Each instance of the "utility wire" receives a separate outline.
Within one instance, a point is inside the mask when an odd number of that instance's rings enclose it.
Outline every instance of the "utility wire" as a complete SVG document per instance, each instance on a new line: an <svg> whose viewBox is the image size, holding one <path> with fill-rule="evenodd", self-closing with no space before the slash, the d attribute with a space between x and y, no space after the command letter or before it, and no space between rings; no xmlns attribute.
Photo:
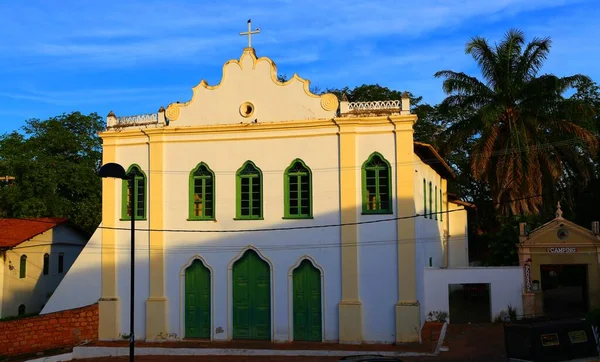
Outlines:
<svg viewBox="0 0 600 362"><path fill-rule="evenodd" d="M371 246L386 245L421 244L440 243L440 236L431 236L419 238L387 239L378 239L355 241L350 242L337 240L309 244L305 243L277 244L261 244L258 249L268 251L306 250ZM248 244L232 245L206 244L190 246L184 246L160 248L155 248L139 245L138 246L136 241L136 252L160 252L168 254L177 254L193 252L214 253L238 251ZM85 250L92 250L97 253L101 253L102 246L88 245ZM465 239L465 235L445 237L448 242ZM131 250L129 246L114 245L113 249L116 250L126 251ZM46 246L50 246L54 244L37 244L24 247L13 248L20 250L33 247ZM41 251L31 251L26 254L43 254L48 253Z"/></svg>
<svg viewBox="0 0 600 362"><path fill-rule="evenodd" d="M542 143L538 145L532 145L525 147L516 147L495 151L484 157L487 158L510 154L516 154L531 151L537 151L544 150L558 146L566 146L572 144L580 143L582 141L577 138L570 139L552 142ZM341 166L337 166L308 168L313 172L331 172L345 170L354 170L361 169L363 165L345 166ZM419 165L423 162L429 165L436 164L442 164L442 161L437 158L432 158L428 159L422 159L422 161L418 161L390 162L391 165L397 166ZM146 168L142 168L142 171L152 174L188 174L193 170L149 170ZM215 170L211 169L215 175L232 175L237 174L238 170ZM257 165L262 174L281 173L286 169L278 169L266 170L261 168ZM481 154L481 152L469 154L472 156Z"/></svg>
<svg viewBox="0 0 600 362"><path fill-rule="evenodd" d="M443 220L433 220L435 214L447 214L467 210L465 207L459 209L434 212L423 214L417 214L405 216L391 217L386 218L345 223L336 223L316 225L298 226L270 228L244 229L211 230L209 229L168 229L136 228L136 231L147 232L163 232L186 233L233 233L256 232L280 231L325 228L338 227L377 223L410 219L417 218L425 218L434 222L438 222L443 223ZM557 191L552 193L538 194L515 199L507 200L500 202L489 202L493 205L497 205L541 197L558 193L562 191ZM98 226L98 229L130 231L130 227L120 227ZM44 223L53 223L49 221L40 221L33 219L33 221ZM259 221L250 219L245 221ZM28 220L28 218L23 218L20 220ZM432 214L432 218L426 217ZM137 221L140 223L143 221ZM147 223L147 221L142 222Z"/></svg>

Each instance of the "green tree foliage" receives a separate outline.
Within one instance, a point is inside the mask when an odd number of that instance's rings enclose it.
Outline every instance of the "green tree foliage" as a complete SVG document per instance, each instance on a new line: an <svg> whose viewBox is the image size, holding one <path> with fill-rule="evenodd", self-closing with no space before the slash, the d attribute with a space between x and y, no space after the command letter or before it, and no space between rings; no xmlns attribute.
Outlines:
<svg viewBox="0 0 600 362"><path fill-rule="evenodd" d="M14 132L0 136L0 174L14 176L15 180L12 184L0 188L0 211L4 217L66 217L91 234L101 220L101 181L97 174L101 159L101 140L96 134L104 128L102 118L96 114L84 115L78 112L74 112L45 120L33 119L26 121L20 132Z"/></svg>
<svg viewBox="0 0 600 362"><path fill-rule="evenodd" d="M566 91L590 79L580 74L561 78L549 74L539 75L540 70L550 50L551 40L536 38L526 45L522 31L510 30L499 44L491 47L485 38L476 37L467 43L466 50L477 62L482 73L483 81L464 73L446 70L435 73L436 77L444 78L443 89L449 95L440 105L445 109L465 113L468 117L453 119L447 130L447 139L450 147L463 143L467 140L474 140L473 148L469 155L471 171L475 180L485 182L490 189L492 200L503 216L536 213L541 209L543 198L533 196L552 192L571 175L576 175L580 180L589 181L593 172L591 157L598 150L598 141L586 120L592 109L588 101L563 96Z"/></svg>
<svg viewBox="0 0 600 362"><path fill-rule="evenodd" d="M594 161L595 168L592 180L586 185L581 183L578 177L570 178L568 190L573 191L569 194L572 200L574 220L581 225L588 227L592 221L600 220L600 180L600 155L597 155ZM600 86L595 82L587 79L576 85L576 91L571 98L591 104L594 110L585 121L590 128L595 126L596 132L596 136L600 137L598 133L600 130Z"/></svg>

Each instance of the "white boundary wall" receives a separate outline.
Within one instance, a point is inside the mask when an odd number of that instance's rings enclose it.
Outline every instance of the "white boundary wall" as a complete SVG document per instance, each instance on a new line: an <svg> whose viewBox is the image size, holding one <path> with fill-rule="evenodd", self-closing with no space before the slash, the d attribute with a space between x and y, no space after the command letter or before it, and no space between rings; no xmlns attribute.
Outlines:
<svg viewBox="0 0 600 362"><path fill-rule="evenodd" d="M439 269L441 268L426 268L424 272L424 282L425 296L423 306L425 315L432 311L444 311L450 313L448 284L454 284L479 283L489 283L491 296L491 312L490 321L502 311L507 309L509 304L516 309L518 315L523 315L522 298L523 274L522 267L469 267L465 268ZM449 321L451 322L453 316L449 315Z"/></svg>

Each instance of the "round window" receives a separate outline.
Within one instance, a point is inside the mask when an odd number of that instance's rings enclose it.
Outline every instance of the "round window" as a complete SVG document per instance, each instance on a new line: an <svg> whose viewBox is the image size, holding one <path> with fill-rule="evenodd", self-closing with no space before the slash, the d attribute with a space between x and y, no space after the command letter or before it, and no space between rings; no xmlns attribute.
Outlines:
<svg viewBox="0 0 600 362"><path fill-rule="evenodd" d="M240 107L240 109L239 110L241 115L246 118L250 117L254 112L254 105L250 102L244 102Z"/></svg>
<svg viewBox="0 0 600 362"><path fill-rule="evenodd" d="M569 232L566 228L562 227L564 228L560 228L557 232L557 236L559 240L567 240L569 236Z"/></svg>

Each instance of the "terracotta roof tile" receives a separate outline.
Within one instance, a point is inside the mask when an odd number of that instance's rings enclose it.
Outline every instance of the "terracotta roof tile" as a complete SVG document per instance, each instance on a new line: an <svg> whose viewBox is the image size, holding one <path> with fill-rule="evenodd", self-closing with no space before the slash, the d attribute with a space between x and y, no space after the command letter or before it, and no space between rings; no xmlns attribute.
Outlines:
<svg viewBox="0 0 600 362"><path fill-rule="evenodd" d="M4 218L0 220L0 248L9 248L14 247L25 241L26 241L44 232L68 221L66 218L30 218L26 219Z"/></svg>

